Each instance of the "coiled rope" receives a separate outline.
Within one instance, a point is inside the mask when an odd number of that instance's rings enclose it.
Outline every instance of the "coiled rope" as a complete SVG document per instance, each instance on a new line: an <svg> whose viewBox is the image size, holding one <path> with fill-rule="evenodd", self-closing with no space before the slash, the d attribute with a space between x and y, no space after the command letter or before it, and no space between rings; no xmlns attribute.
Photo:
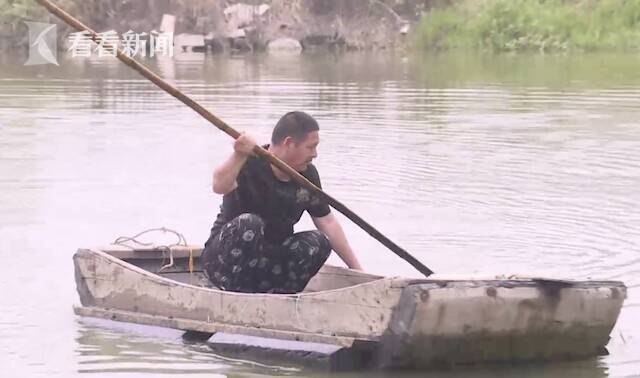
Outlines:
<svg viewBox="0 0 640 378"><path fill-rule="evenodd" d="M149 247L163 251L163 259L165 256L165 252L168 252L169 258L169 263L161 267L158 271L158 273L173 266L174 264L173 252L171 248L181 246L187 247L189 251L189 258L188 265L190 274L192 274L194 265L193 258L193 252L192 248L188 246L186 239L182 233L165 227L158 228L153 228L145 230L133 236L120 236L111 244L125 247L134 250L143 247ZM144 242L138 239L143 235L154 232L158 232L167 233L175 235L178 239L176 243L165 245L157 245L152 242Z"/></svg>

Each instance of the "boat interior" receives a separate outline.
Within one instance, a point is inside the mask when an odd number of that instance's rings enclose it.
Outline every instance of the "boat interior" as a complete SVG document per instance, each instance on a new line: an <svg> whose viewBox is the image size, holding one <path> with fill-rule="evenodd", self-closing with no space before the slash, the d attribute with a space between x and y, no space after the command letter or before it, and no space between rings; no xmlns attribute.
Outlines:
<svg viewBox="0 0 640 378"><path fill-rule="evenodd" d="M203 272L200 262L202 247L198 246L157 247L135 248L118 245L111 245L99 250L121 260L162 277L184 283L201 287L215 288L206 277ZM311 280L303 292L313 292L339 289L377 280L386 277L356 271L326 264Z"/></svg>

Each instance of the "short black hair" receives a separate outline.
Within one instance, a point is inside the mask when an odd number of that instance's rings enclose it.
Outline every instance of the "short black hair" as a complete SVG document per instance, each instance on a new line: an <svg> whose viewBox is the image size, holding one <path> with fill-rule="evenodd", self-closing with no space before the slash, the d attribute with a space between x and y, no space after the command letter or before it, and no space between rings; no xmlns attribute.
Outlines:
<svg viewBox="0 0 640 378"><path fill-rule="evenodd" d="M279 144L287 137L292 137L296 143L303 141L306 137L308 133L315 131L319 131L319 126L316 120L307 113L299 111L292 111L281 117L274 128L271 139L271 143L275 145Z"/></svg>

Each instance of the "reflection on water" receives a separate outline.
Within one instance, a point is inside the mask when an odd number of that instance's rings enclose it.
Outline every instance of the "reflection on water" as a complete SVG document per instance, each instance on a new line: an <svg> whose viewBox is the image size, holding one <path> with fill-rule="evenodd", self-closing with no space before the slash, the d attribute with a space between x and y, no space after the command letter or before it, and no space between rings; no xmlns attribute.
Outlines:
<svg viewBox="0 0 640 378"><path fill-rule="evenodd" d="M249 374L253 376L290 375L299 371L296 369L262 364L257 362L228 358L216 355L204 344L189 344L182 341L180 331L146 326L132 325L86 318L79 323L77 341L77 351L79 358L77 369L78 373L102 373L106 375L114 373L126 373L180 375L185 374L192 375L223 376L231 370L236 374ZM255 373L260 369L260 374Z"/></svg>
<svg viewBox="0 0 640 378"><path fill-rule="evenodd" d="M404 57L368 55L223 58L188 57L147 63L229 124L267 141L274 121L291 109L303 109L320 120L322 141L317 162L325 189L437 272L506 274L519 273L575 278L623 279L631 290L609 346L612 355L583 363L452 371L450 376L630 376L640 370L640 329L635 320L640 314L640 198L637 189L640 185L640 74L637 55L515 56L444 55ZM308 374L243 363L235 364L178 340L154 335L132 336L129 331L76 323L69 307L77 301L70 256L77 247L106 244L116 237L162 225L182 232L190 243L203 243L221 200L210 192L210 172L231 150L229 138L123 65L112 61L61 60L60 68L27 67L6 58L0 70L0 257L9 262L19 252L20 268L4 263L0 269L0 302L0 364L19 367L17 373L67 377L79 372L126 373L136 377L161 372L215 374ZM345 219L345 231L367 270L379 274L417 276L413 269ZM307 218L301 228L312 225Z"/></svg>
<svg viewBox="0 0 640 378"><path fill-rule="evenodd" d="M92 373L93 376L103 374L124 373L136 376L146 374L224 376L230 372L234 375L251 376L311 376L324 375L322 370L305 368L304 366L286 367L216 355L204 344L186 344L181 341L181 332L154 327L122 324L114 322L90 319L80 322L77 336L78 373ZM332 374L337 377L420 377L461 378L470 376L477 378L512 377L516 376L524 378L546 376L553 377L578 376L582 378L598 378L607 376L606 369L598 357L585 361L554 363L540 363L509 365L489 365L479 369L475 367L462 367L455 369L438 369L431 372L348 373Z"/></svg>

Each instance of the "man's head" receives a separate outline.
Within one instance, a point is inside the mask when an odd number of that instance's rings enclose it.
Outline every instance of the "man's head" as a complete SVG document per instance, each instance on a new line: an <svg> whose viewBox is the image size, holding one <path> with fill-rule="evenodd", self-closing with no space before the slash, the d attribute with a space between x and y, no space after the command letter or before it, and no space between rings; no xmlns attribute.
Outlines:
<svg viewBox="0 0 640 378"><path fill-rule="evenodd" d="M317 155L316 149L319 143L319 127L317 121L305 112L294 111L286 114L280 119L274 128L271 140L271 145L274 152L277 156L296 170L301 172L305 170L307 166Z"/></svg>

